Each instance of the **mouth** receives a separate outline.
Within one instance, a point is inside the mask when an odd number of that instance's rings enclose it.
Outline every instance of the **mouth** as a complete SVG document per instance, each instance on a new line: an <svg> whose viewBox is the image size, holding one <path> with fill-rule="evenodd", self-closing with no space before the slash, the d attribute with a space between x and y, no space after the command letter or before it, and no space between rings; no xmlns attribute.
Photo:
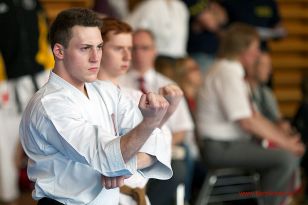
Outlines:
<svg viewBox="0 0 308 205"><path fill-rule="evenodd" d="M128 65L124 65L120 67L123 69L128 69L130 67Z"/></svg>
<svg viewBox="0 0 308 205"><path fill-rule="evenodd" d="M98 67L92 67L88 69L89 71L93 72L97 72L98 71Z"/></svg>

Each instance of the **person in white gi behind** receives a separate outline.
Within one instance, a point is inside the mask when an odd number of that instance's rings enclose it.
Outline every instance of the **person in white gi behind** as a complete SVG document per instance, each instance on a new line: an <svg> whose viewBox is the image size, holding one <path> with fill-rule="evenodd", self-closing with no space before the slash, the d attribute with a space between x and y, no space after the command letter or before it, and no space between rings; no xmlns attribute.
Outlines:
<svg viewBox="0 0 308 205"><path fill-rule="evenodd" d="M101 67L98 76L98 80L110 81L119 87L123 93L125 93L137 104L142 94L143 93L135 89L128 88L119 86L118 82L118 78L126 73L130 65L131 61L132 39L132 28L127 23L111 18L103 18L103 26L101 30L102 36L104 43L102 51L102 58ZM150 204L147 197L145 201L144 188L148 180L149 179L144 177L139 173L137 173L124 181L125 186L120 189L121 193L120 198L120 204L130 205L141 204ZM168 110L172 109L172 114L182 97L183 93L178 86L171 84L161 88L160 92L169 100L169 106ZM162 129L166 135L165 141L157 142L152 141L154 147L158 142L161 150L162 151L167 149L169 154L165 156L170 163L171 157L171 138L172 138L170 130L164 125ZM138 197L134 197L136 194L141 192Z"/></svg>
<svg viewBox="0 0 308 205"><path fill-rule="evenodd" d="M103 43L100 31L101 21L94 12L88 9L74 8L60 12L50 28L50 39L56 65L50 75L49 81L33 96L25 110L20 125L20 135L23 148L29 157L28 166L28 177L35 182L35 188L32 194L33 198L39 200L38 205L51 204L62 204L77 205L81 204L96 205L100 204L117 205L119 201L119 186L123 185L124 178L134 174L137 170L145 176L166 179L172 177L172 171L170 165L164 161L164 151L152 146L150 154L146 153L148 139L160 141L164 137L158 128L166 114L169 104L162 96L153 93L142 95L139 104L139 108L120 93L118 88L111 83L93 84L97 77L101 60ZM137 152L142 146L145 151L141 153Z"/></svg>

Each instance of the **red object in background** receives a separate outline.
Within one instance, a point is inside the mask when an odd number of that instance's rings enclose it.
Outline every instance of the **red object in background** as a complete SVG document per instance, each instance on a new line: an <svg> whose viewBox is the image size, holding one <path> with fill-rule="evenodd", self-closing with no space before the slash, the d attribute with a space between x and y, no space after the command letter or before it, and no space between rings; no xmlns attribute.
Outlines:
<svg viewBox="0 0 308 205"><path fill-rule="evenodd" d="M34 184L33 182L29 180L27 173L27 163L28 159L26 155L23 152L22 160L22 164L20 169L19 170L19 181L18 179L19 188L21 192L25 192L32 191L34 188Z"/></svg>
<svg viewBox="0 0 308 205"><path fill-rule="evenodd" d="M7 104L9 100L9 96L8 92L6 92L1 95L1 99L2 103L6 104L6 102Z"/></svg>

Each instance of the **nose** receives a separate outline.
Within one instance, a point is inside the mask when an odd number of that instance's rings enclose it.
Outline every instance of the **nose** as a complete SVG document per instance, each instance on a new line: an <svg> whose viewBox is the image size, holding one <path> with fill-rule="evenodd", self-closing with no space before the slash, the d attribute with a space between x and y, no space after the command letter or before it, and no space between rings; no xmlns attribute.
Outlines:
<svg viewBox="0 0 308 205"><path fill-rule="evenodd" d="M125 49L124 52L123 59L126 61L130 61L132 58L131 50L127 49Z"/></svg>
<svg viewBox="0 0 308 205"><path fill-rule="evenodd" d="M93 62L98 62L99 61L101 57L101 52L103 52L99 49L91 49L90 57L90 61Z"/></svg>

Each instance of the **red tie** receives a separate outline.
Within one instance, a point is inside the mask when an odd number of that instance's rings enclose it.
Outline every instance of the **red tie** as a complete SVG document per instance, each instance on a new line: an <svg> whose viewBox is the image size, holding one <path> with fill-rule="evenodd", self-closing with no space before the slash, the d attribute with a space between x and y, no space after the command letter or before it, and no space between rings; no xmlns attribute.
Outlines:
<svg viewBox="0 0 308 205"><path fill-rule="evenodd" d="M139 77L141 78L138 78L139 84L139 90L143 92L142 93L146 94L147 93L147 89L145 87L145 81L143 77Z"/></svg>

